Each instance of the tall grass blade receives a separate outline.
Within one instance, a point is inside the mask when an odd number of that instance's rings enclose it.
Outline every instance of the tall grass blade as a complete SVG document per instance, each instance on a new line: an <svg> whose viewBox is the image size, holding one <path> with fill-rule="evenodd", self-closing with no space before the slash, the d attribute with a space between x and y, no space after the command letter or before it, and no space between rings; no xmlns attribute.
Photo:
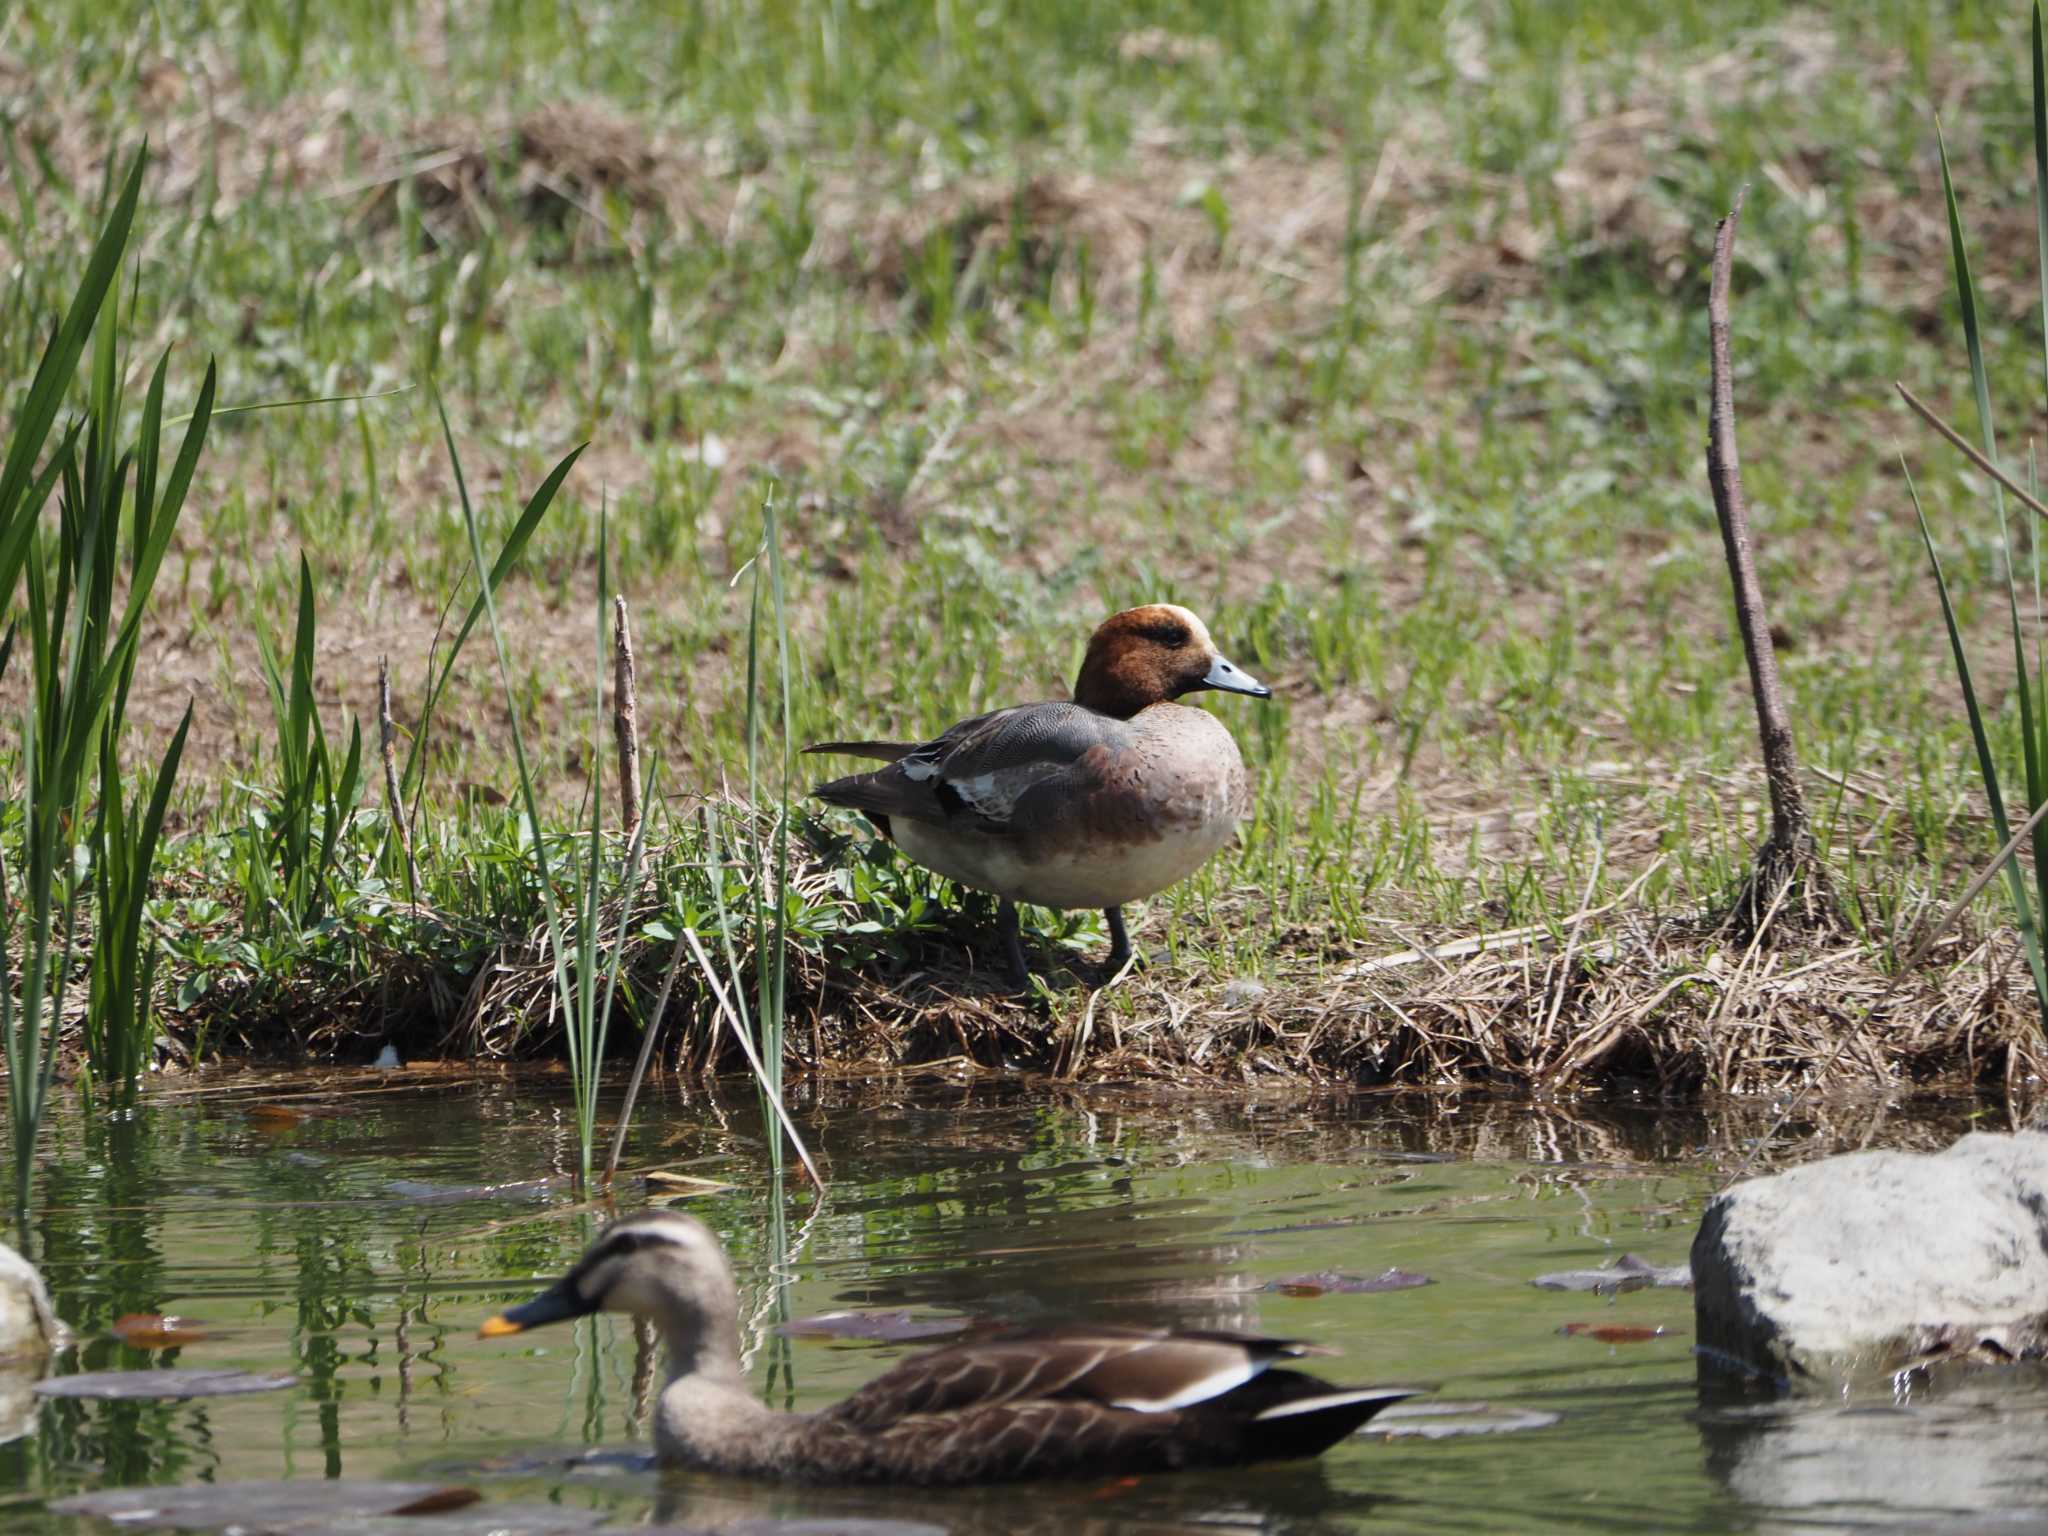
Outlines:
<svg viewBox="0 0 2048 1536"><path fill-rule="evenodd" d="M2010 637L2015 663L2015 691L2019 709L2025 803L2030 811L2048 792L2048 758L2044 758L2036 717L2035 694L2018 607L2010 529L2002 483L1995 477L1991 486L1998 522ZM1991 464L1998 462L1992 407L1973 279L1947 152L1937 124L1945 207L1951 239L1952 259L1961 311L1974 397L1978 412L1982 453ZM2036 856L2048 855L2048 830L2037 833ZM2048 1027L2048 990L2042 990L2043 1024ZM2037 973L2044 971L2040 956L2031 958ZM1996 797L1996 789L1987 780L1987 791ZM2036 117L2042 107L2037 98Z"/></svg>
<svg viewBox="0 0 2048 1536"><path fill-rule="evenodd" d="M61 408L86 341L100 313L103 300L118 271L139 198L147 152L145 146L132 160L119 200L103 226L72 301L49 344L15 419L6 457L0 464L0 526L11 527L22 492L29 485L34 463ZM19 572L19 565L0 564L0 592L11 593Z"/></svg>
<svg viewBox="0 0 2048 1536"><path fill-rule="evenodd" d="M425 751L436 709L466 642L487 606L488 598L515 567L563 483L587 444L578 444L554 468L528 502L489 567L488 582L472 602L436 672L432 673L400 780L408 802L417 799L425 769ZM455 476L463 506L468 514L469 502L459 463L455 467ZM448 424L437 387L433 392L446 437ZM452 436L448 444L453 455Z"/></svg>
<svg viewBox="0 0 2048 1536"><path fill-rule="evenodd" d="M472 505L443 399L435 386L433 394L460 499L482 606L496 654L501 687L508 709L516 768L548 938L554 994L563 1015L570 1043L572 1078L576 1085L581 1177L587 1185L593 1172L595 1086L605 1022L596 1015L595 993L598 970L597 917L601 871L600 790L593 786L590 854L566 922L556 892L529 759L525 751L507 649L495 599L497 583L510 562L493 566L485 557L479 523ZM578 445L559 463L530 502L522 522L530 534L585 445ZM601 725L605 600L599 602L599 720ZM572 856L565 870L578 873Z"/></svg>
<svg viewBox="0 0 2048 1536"><path fill-rule="evenodd" d="M2012 840L1994 759L1950 593L1914 481L1908 470L1905 476L1934 578L1982 777L2000 846ZM2048 1018L2048 967L2044 967L2041 943L2025 882L2016 864L2007 863L2004 868L2022 942L2044 1018Z"/></svg>
<svg viewBox="0 0 2048 1536"><path fill-rule="evenodd" d="M2044 393L2048 393L2048 40L2044 40L2042 6L2038 0L2032 7L2030 37L2038 279L2040 287ZM2043 671L2040 636L2043 607L2041 576L2042 543L2040 525L2031 523L2028 530L2034 580L2034 605L2037 635L2033 684L2029 687L2023 666L2016 686L2028 709L2022 727L2027 745L2030 810L2048 802L2048 675ZM2035 819L2033 839L2036 890L2041 912L2048 915L2048 828ZM2044 1029L2048 1029L2048 994L2043 994Z"/></svg>

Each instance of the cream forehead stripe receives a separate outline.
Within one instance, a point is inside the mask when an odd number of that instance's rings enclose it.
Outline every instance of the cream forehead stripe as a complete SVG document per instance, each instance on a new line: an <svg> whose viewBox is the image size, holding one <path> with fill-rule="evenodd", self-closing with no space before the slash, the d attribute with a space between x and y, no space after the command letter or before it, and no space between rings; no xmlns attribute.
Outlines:
<svg viewBox="0 0 2048 1536"><path fill-rule="evenodd" d="M1201 647L1211 651L1215 650L1214 642L1203 620L1191 611L1176 604L1160 604L1158 606L1175 615L1187 623L1194 638Z"/></svg>

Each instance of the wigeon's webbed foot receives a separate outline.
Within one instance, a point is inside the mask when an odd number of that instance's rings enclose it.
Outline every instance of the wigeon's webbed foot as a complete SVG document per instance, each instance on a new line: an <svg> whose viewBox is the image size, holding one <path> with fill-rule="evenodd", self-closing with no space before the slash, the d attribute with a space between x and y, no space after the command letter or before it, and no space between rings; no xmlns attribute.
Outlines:
<svg viewBox="0 0 2048 1536"><path fill-rule="evenodd" d="M1030 991L1030 974L1021 942L1021 926L1019 913L1015 902L1005 899L999 902L997 922L999 936L1003 943L1010 980L1018 993Z"/></svg>
<svg viewBox="0 0 2048 1536"><path fill-rule="evenodd" d="M1109 931L1111 942L1106 961L1105 978L1112 979L1131 961L1133 953L1120 907L1112 906L1104 909L1104 915Z"/></svg>

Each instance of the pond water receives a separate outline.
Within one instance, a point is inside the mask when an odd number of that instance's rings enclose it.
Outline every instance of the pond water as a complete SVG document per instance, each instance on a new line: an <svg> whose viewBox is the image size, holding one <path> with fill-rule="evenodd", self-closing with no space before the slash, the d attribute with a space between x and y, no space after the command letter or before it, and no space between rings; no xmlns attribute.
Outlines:
<svg viewBox="0 0 2048 1536"><path fill-rule="evenodd" d="M496 1341L475 1337L481 1320L558 1276L603 1221L560 1176L575 1158L567 1101L557 1087L492 1079L323 1094L283 1081L152 1106L123 1123L66 1113L47 1128L34 1240L59 1308L83 1341L60 1370L210 1368L293 1373L288 1391L177 1402L41 1401L29 1433L0 1446L0 1530L82 1534L116 1527L44 1507L81 1489L258 1479L409 1478L479 1487L487 1498L712 1529L759 1517L898 1517L961 1532L1640 1531L2031 1528L2007 1522L2048 1511L2048 1396L2030 1384L1969 1382L1897 1401L1788 1405L1704 1396L1696 1378L1689 1292L1650 1288L1612 1298L1532 1288L1535 1275L1639 1258L1682 1264L1704 1199L1743 1152L1739 1128L1695 1115L1269 1093L1230 1100L1128 1088L1042 1092L928 1080L840 1090L799 1117L832 1180L822 1203L795 1174L776 1184L750 1092L659 1091L644 1099L626 1164L712 1185L629 1186L628 1205L677 1196L724 1235L741 1281L750 1370L764 1396L799 1410L826 1404L932 1340L901 1335L961 1321L1035 1323L1073 1317L1260 1331L1338 1346L1317 1372L1339 1382L1427 1385L1415 1406L1484 1405L1455 1420L1427 1412L1378 1422L1315 1462L1191 1476L945 1493L765 1488L649 1468L632 1325L603 1317ZM204 1334L165 1351L134 1348L112 1330L117 1318L176 1313ZM857 1325L780 1326L850 1309L876 1315ZM1353 1289L1393 1268L1430 1284Z"/></svg>

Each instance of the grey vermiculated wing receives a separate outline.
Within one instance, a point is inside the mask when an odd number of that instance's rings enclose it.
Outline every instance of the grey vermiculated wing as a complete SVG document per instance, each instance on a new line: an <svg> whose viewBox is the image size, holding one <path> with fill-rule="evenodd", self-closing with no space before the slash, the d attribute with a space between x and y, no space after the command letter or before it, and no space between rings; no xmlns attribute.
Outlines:
<svg viewBox="0 0 2048 1536"><path fill-rule="evenodd" d="M1006 832L1021 801L1034 791L1071 780L1094 750L1102 745L1111 724L1092 712L1068 703L1051 702L995 712L942 739L943 752L929 765L936 795L948 816L969 815L985 831ZM907 775L916 773L922 764L915 753L899 764Z"/></svg>
<svg viewBox="0 0 2048 1536"><path fill-rule="evenodd" d="M1105 723L1094 713L1066 703L1043 703L999 710L960 722L939 737L902 754L887 768L830 782L814 791L823 799L871 814L905 817L944 825L968 816L979 830L999 835L1008 830L1011 812L1026 794L1073 772L1077 763L1104 740Z"/></svg>

